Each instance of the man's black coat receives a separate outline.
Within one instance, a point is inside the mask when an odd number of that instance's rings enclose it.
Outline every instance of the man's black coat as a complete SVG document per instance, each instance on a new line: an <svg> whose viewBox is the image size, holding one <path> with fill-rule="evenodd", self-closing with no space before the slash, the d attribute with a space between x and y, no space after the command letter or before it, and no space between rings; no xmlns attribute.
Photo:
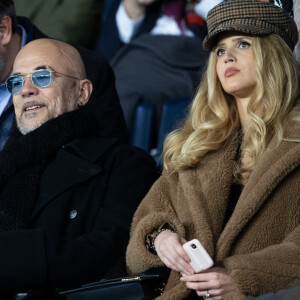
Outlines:
<svg viewBox="0 0 300 300"><path fill-rule="evenodd" d="M89 282L98 280L106 273L124 256L129 236L129 230L134 211L151 186L156 178L155 162L147 153L140 149L125 145L121 145L116 139L93 136L75 140L63 146L57 153L54 160L48 165L41 178L38 199L33 211L28 229L18 230L0 233L0 292L11 291L17 292L35 290L43 291L47 295L49 290L60 288L66 289L76 287Z"/></svg>
<svg viewBox="0 0 300 300"><path fill-rule="evenodd" d="M29 225L26 229L4 232L0 232L0 294L7 291L17 292L33 290L45 292L59 288L65 289L75 287L88 282L98 280L124 255L128 240L131 221L134 211L157 177L154 160L142 150L129 146L120 144L116 138L102 137L111 135L123 137L126 132L122 113L114 87L114 79L112 71L103 60L98 59L87 51L77 48L82 56L87 68L87 75L96 87L88 104L97 118L97 134L92 137L77 139L67 144L57 152L43 173L40 182L38 200L34 207ZM28 31L28 40L44 36L26 19L18 18L18 22ZM40 299L45 299L43 295Z"/></svg>
<svg viewBox="0 0 300 300"><path fill-rule="evenodd" d="M105 60L96 55L95 53L87 49L81 47L77 45L73 45L79 52L83 60L86 70L87 78L90 79L93 85L93 91L90 99L87 105L90 106L98 121L98 129L101 136L107 136L116 137L125 143L128 139L128 134L121 106L120 107L119 99L115 87L115 78L112 70ZM47 36L42 33L25 17L17 17L17 23L25 28L28 35L27 38L27 43L33 40L41 38L47 38Z"/></svg>

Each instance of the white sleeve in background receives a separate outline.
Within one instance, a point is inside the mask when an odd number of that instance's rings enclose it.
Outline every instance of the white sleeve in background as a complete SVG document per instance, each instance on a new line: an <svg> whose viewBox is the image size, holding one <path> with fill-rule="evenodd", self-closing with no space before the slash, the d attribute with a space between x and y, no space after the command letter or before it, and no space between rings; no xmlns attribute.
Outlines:
<svg viewBox="0 0 300 300"><path fill-rule="evenodd" d="M192 37L194 36L194 33L190 30L188 29L184 20L182 20L181 25L181 30L179 27L176 21L171 17L164 15L162 15L156 22L156 23L151 32L152 35L180 35Z"/></svg>
<svg viewBox="0 0 300 300"><path fill-rule="evenodd" d="M215 6L224 1L222 0L200 0L202 1L197 4L196 4L194 9L196 13L204 19L206 19L209 11L210 10Z"/></svg>
<svg viewBox="0 0 300 300"><path fill-rule="evenodd" d="M140 17L136 19L132 19L128 16L124 6L123 1L120 4L120 5L116 14L116 24L118 29L119 35L120 40L125 43L129 43L133 35L137 29L144 19L145 15L143 15Z"/></svg>

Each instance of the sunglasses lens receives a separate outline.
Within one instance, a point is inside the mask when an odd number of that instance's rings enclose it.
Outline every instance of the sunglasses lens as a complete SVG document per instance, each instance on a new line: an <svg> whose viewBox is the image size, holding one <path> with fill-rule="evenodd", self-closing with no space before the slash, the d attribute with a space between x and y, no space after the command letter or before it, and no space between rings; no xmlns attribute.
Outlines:
<svg viewBox="0 0 300 300"><path fill-rule="evenodd" d="M32 75L32 80L34 84L38 87L45 87L49 85L51 81L51 72L47 70L40 70L42 71L38 71L33 74Z"/></svg>
<svg viewBox="0 0 300 300"><path fill-rule="evenodd" d="M11 94L15 94L19 93L23 85L23 78L21 77L12 77L8 79L6 83L7 89Z"/></svg>

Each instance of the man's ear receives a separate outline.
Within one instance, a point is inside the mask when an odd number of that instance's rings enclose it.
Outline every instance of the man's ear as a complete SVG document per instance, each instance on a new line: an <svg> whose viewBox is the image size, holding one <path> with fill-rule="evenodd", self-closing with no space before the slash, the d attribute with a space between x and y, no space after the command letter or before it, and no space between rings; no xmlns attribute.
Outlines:
<svg viewBox="0 0 300 300"><path fill-rule="evenodd" d="M93 88L91 81L87 79L82 79L84 80L80 80L80 84L79 99L79 106L81 106L85 105L88 101L91 95Z"/></svg>
<svg viewBox="0 0 300 300"><path fill-rule="evenodd" d="M12 22L10 17L9 16L5 16L1 18L0 23L0 41L2 46L5 46L9 44L11 40L12 36Z"/></svg>

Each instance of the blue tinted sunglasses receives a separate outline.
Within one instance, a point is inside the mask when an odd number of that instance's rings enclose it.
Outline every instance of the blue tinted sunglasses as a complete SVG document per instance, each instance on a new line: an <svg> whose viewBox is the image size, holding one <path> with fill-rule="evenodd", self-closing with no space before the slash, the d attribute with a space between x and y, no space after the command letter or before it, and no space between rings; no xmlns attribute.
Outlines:
<svg viewBox="0 0 300 300"><path fill-rule="evenodd" d="M21 90L24 84L25 80L24 78L29 76L30 75L32 82L35 86L39 88L43 88L48 86L50 85L53 74L53 73L62 75L75 79L79 80L79 78L78 78L58 72L45 69L41 70L38 70L32 73L30 73L22 75L13 76L7 79L6 83L6 87L8 91L12 94L18 94Z"/></svg>

